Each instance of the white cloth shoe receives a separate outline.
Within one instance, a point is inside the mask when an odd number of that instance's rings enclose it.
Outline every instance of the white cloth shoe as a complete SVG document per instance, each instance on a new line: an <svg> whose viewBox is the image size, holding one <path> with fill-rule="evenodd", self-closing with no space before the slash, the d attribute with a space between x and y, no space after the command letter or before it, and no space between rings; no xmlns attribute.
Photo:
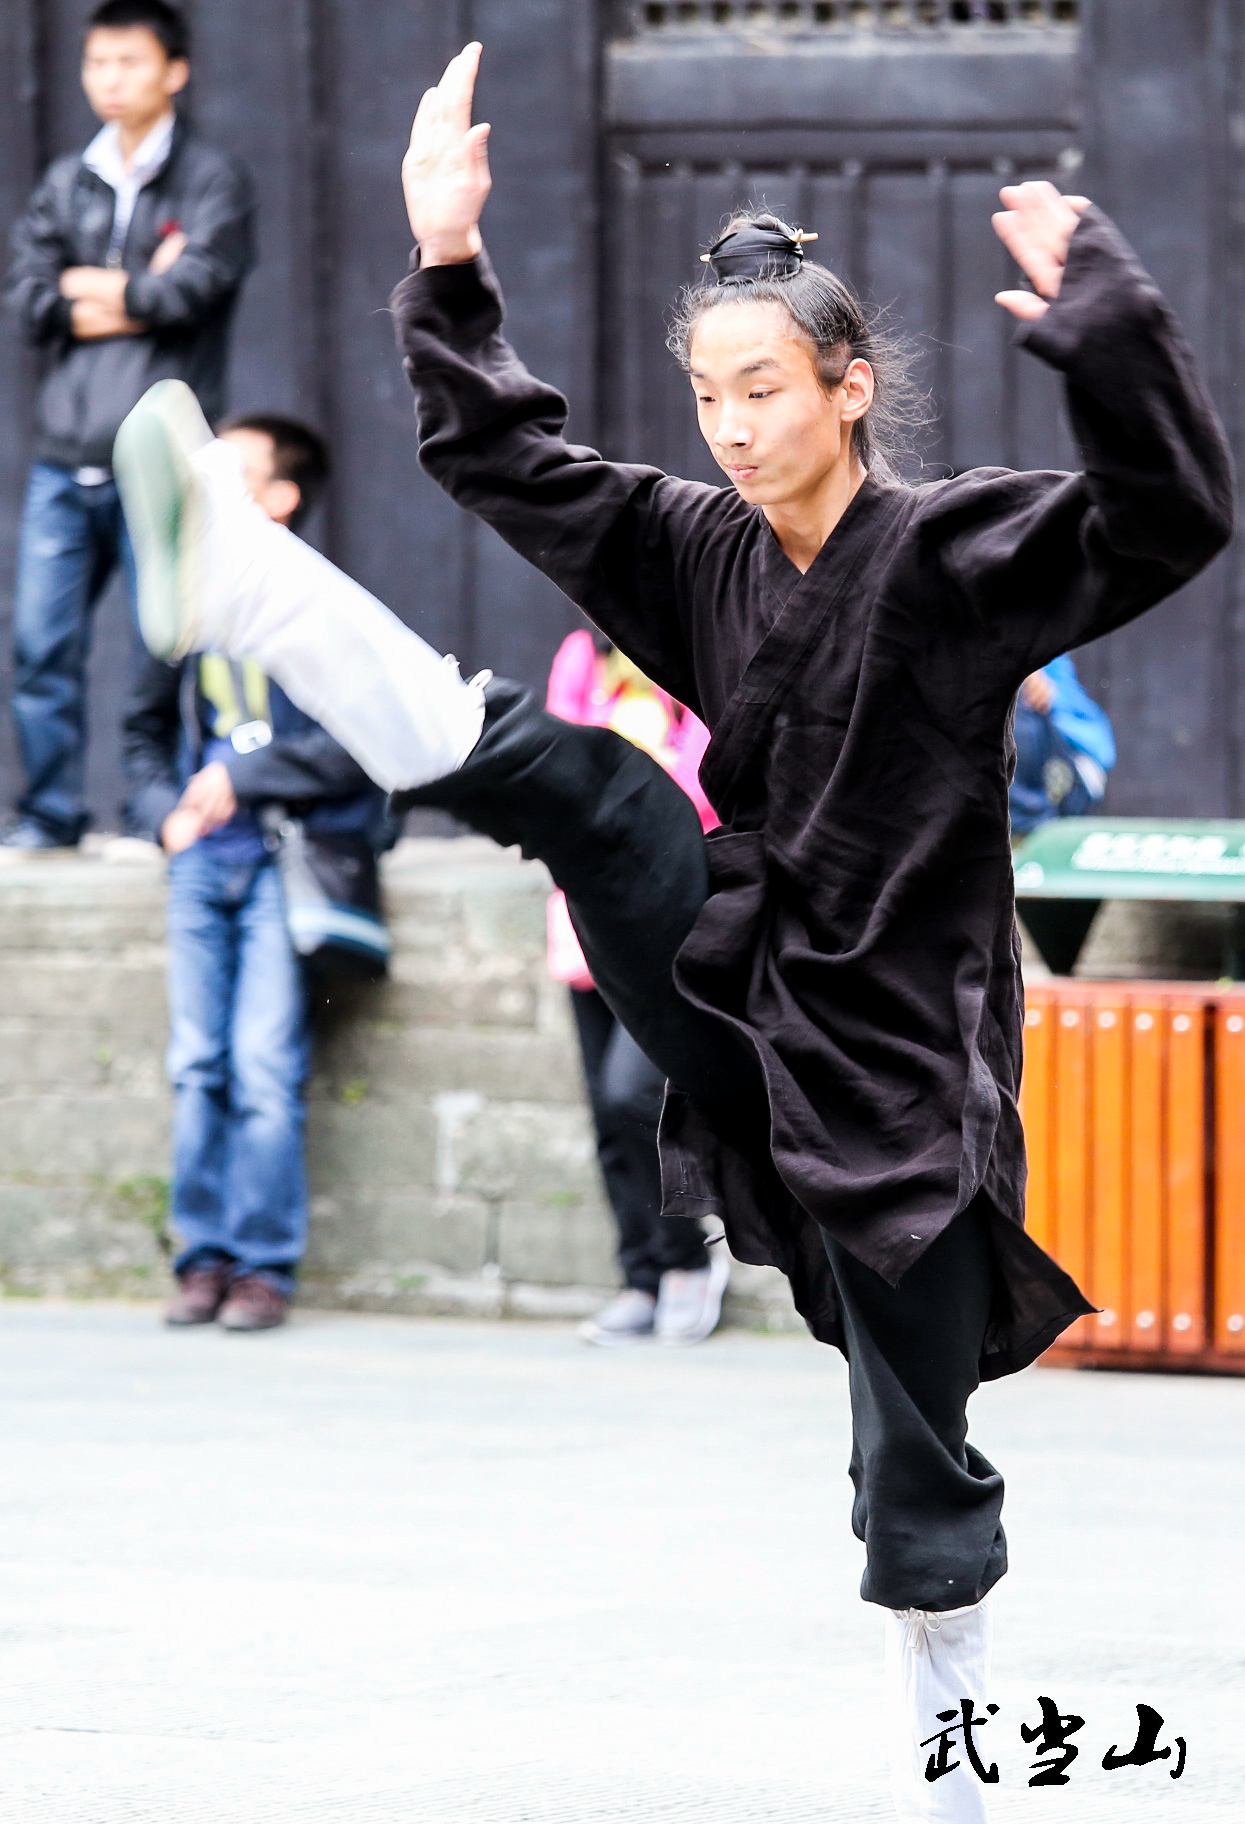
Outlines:
<svg viewBox="0 0 1245 1824"><path fill-rule="evenodd" d="M716 1328L720 1319L723 1298L730 1276L730 1260L723 1242L709 1248L709 1266L696 1270L669 1270L661 1276L654 1325L657 1340L667 1345L688 1346L704 1341Z"/></svg>
<svg viewBox="0 0 1245 1824"><path fill-rule="evenodd" d="M238 450L212 438L189 387L169 380L150 389L121 426L113 458L134 547L140 616L146 643L156 655L174 660L199 649L253 661L346 748L377 783L390 790L421 785L456 771L472 751L483 727L485 674L464 682L453 659L444 659L357 584L287 530L272 523L246 490Z"/></svg>
<svg viewBox="0 0 1245 1824"><path fill-rule="evenodd" d="M960 1724L962 1700L972 1699L974 1717L986 1717L992 1634L991 1602L988 1596L977 1604L940 1613L918 1610L886 1611L886 1701L892 1794L900 1824L986 1824L986 1789L969 1764ZM952 1760L960 1764L933 1782L924 1778L927 1762L938 1751L936 1737L943 1728L951 1729ZM987 1769L992 1763L989 1726L973 1732L976 1750ZM939 1713L957 1712L950 1723L939 1720Z"/></svg>
<svg viewBox="0 0 1245 1824"><path fill-rule="evenodd" d="M654 1325L654 1317L657 1301L653 1294L637 1288L625 1288L598 1312L579 1326L579 1334L583 1340L601 1347L622 1347L652 1340Z"/></svg>

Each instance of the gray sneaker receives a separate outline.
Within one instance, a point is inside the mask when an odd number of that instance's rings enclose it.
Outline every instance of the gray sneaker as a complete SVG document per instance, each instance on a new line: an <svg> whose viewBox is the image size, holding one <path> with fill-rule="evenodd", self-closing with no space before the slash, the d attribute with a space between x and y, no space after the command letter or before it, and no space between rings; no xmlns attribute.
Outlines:
<svg viewBox="0 0 1245 1824"><path fill-rule="evenodd" d="M6 859L36 855L63 855L76 852L78 843L69 843L30 818L19 818L12 821L0 834L0 856Z"/></svg>
<svg viewBox="0 0 1245 1824"><path fill-rule="evenodd" d="M192 390L181 380L165 380L150 388L122 423L114 444L113 467L136 564L138 617L145 645L156 656L170 661L193 650L199 593L204 512L201 488L190 465L192 456L213 438Z"/></svg>
<svg viewBox="0 0 1245 1824"><path fill-rule="evenodd" d="M730 1261L724 1243L720 1242L709 1248L709 1266L698 1270L671 1270L662 1275L654 1321L655 1337L664 1344L685 1346L698 1343L708 1337L718 1325L724 1294L730 1277Z"/></svg>
<svg viewBox="0 0 1245 1824"><path fill-rule="evenodd" d="M580 1324L578 1333L585 1341L604 1347L626 1346L650 1340L653 1334L657 1301L653 1294L627 1287L593 1317Z"/></svg>

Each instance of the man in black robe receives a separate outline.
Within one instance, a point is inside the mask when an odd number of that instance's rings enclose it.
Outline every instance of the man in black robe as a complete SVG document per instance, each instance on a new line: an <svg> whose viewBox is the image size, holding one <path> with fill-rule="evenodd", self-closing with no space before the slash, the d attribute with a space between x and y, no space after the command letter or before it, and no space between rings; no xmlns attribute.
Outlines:
<svg viewBox="0 0 1245 1824"><path fill-rule="evenodd" d="M599 989L670 1082L661 1138L667 1211L721 1214L737 1257L781 1266L814 1333L848 1355L853 1421L854 1527L868 1549L862 1596L889 1611L896 1795L903 1817L981 1818L980 1790L965 1773L926 1785L918 1746L940 1709L985 1696L989 1590L1006 1569L1000 1475L966 1442L966 1402L978 1382L1024 1367L1088 1304L1023 1230L1024 1149L1017 1112L1022 1008L1007 821L1011 706L1021 679L1055 655L1137 616L1201 569L1231 534L1233 481L1222 435L1169 310L1107 218L1045 185L1016 186L997 225L1036 291L1001 294L1031 351L1063 372L1084 467L1077 475L986 470L912 489L859 461L853 426L868 414L872 378L863 360L801 395L831 424L819 519L759 499L746 436L725 437L730 490L686 483L564 443L565 402L525 371L500 334L502 306L476 227L488 189L484 128L469 126L477 47L469 47L422 103L404 173L420 257L392 299L398 335L418 397L422 461L444 486L556 581L651 678L702 716L714 734L701 776L724 826L703 840L691 805L650 759L609 732L559 724L517 685L458 675L322 559L248 516L236 480L171 387L138 409L118 440L117 467L140 564L140 612L151 644L166 653L203 643L255 661L405 803L435 804L547 863L569 906ZM814 371L790 324L753 365ZM757 244L740 235L718 264L747 269Z"/></svg>

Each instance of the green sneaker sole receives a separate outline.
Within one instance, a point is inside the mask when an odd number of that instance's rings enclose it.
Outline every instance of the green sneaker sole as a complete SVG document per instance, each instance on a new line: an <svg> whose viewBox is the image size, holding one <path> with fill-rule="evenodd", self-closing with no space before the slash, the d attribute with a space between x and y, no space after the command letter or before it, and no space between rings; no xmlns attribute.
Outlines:
<svg viewBox="0 0 1245 1824"><path fill-rule="evenodd" d="M203 516L199 487L189 459L211 436L190 388L170 380L150 389L121 424L114 446L113 467L136 565L138 618L144 642L155 656L169 661L193 648L198 588L198 568Z"/></svg>

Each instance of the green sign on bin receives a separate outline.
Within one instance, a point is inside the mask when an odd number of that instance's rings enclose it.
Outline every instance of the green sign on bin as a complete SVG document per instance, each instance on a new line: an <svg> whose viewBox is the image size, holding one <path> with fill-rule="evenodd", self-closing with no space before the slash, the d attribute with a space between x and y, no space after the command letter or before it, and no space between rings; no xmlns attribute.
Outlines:
<svg viewBox="0 0 1245 1824"><path fill-rule="evenodd" d="M1116 899L1245 902L1245 822L1218 820L1067 818L1046 823L1017 845L1014 856L1015 889L1021 899Z"/></svg>

